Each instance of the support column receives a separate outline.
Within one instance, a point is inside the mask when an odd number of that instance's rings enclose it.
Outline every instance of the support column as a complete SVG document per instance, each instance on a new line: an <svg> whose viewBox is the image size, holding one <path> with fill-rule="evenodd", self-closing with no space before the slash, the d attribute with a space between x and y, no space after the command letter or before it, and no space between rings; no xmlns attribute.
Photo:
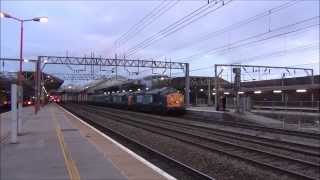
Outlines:
<svg viewBox="0 0 320 180"><path fill-rule="evenodd" d="M18 105L17 98L17 85L15 84L11 84L11 128L10 139L10 143L17 143L17 136L18 120L17 103Z"/></svg>
<svg viewBox="0 0 320 180"><path fill-rule="evenodd" d="M208 103L207 101L209 107L211 104L211 84L210 77L208 77L208 101L207 99Z"/></svg>
<svg viewBox="0 0 320 180"><path fill-rule="evenodd" d="M190 106L190 83L189 68L189 63L185 63L185 104L186 106Z"/></svg>
<svg viewBox="0 0 320 180"><path fill-rule="evenodd" d="M217 75L218 77L217 72L217 65L214 66L215 77L214 75L215 80L215 84L214 88L216 89L215 93L216 91L215 96L215 109L218 110L218 99L219 95L218 97L219 92L218 81L219 76L218 78Z"/></svg>
<svg viewBox="0 0 320 180"><path fill-rule="evenodd" d="M40 91L41 81L40 83L41 77L41 59L42 58L38 57L38 60L36 64L36 88L35 86L36 92L35 96L36 98L36 104L35 102L36 110L36 114L39 111L40 107Z"/></svg>
<svg viewBox="0 0 320 180"><path fill-rule="evenodd" d="M22 84L19 86L17 86L18 92L18 100L19 98L18 103L19 101L18 108L18 123L17 125L18 135L21 135L22 133L22 123L23 119L22 115L23 101L24 100L23 97L23 86Z"/></svg>
<svg viewBox="0 0 320 180"><path fill-rule="evenodd" d="M34 109L35 115L37 112L37 85L38 81L37 78L38 66L38 62L36 62L35 65L34 81L34 88L35 92L34 93L35 100L34 104L35 102Z"/></svg>
<svg viewBox="0 0 320 180"><path fill-rule="evenodd" d="M311 70L311 84L314 85L314 72L315 71ZM311 102L313 108L314 106L314 93L312 89L311 98Z"/></svg>

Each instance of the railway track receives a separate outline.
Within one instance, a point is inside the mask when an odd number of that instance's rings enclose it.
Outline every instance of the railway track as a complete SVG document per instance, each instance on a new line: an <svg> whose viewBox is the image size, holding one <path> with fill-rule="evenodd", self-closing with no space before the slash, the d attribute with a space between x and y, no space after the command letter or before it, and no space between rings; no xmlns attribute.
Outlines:
<svg viewBox="0 0 320 180"><path fill-rule="evenodd" d="M319 154L308 147L304 147L300 144L296 146L292 144L285 146L285 142L278 142L277 145L275 140L257 139L252 140L248 137L242 136L237 137L233 135L226 136L221 133L204 132L209 130L207 129L193 126L180 123L170 122L157 118L150 121L150 117L140 116L133 116L128 113L119 113L121 110L108 109L100 107L78 106L78 108L84 110L90 114L97 114L112 120L119 122L165 136L211 151L220 153L257 165L282 172L300 179L317 179L319 176ZM288 151L290 154L280 153L277 148L281 149L281 151ZM293 157L289 155L295 153ZM297 154L303 154L300 156Z"/></svg>
<svg viewBox="0 0 320 180"><path fill-rule="evenodd" d="M89 118L86 112L83 114L84 111L79 109L76 110L72 108L66 106L62 106L65 108L70 111L74 114L81 117L83 119L103 132L123 143L128 147L132 149L135 149L135 151L138 151L146 157L154 162L159 163L160 160L160 164L165 163L169 171L175 171L175 174L178 174L179 177L187 177L191 179L204 180L213 180L215 179L187 165L172 158L167 155L160 152L147 145L141 143L130 137L125 135L122 133L115 131L111 128L109 128L102 124L98 122L91 119L91 118L95 118L93 114Z"/></svg>
<svg viewBox="0 0 320 180"><path fill-rule="evenodd" d="M312 158L318 158L317 161L320 162L320 141L318 138L319 146L306 144L284 140L275 139L268 137L260 137L255 135L251 135L243 133L239 133L237 132L218 129L217 128L207 127L203 125L191 123L184 121L180 118L165 117L137 112L127 111L116 109L97 106L88 106L90 107L116 113L133 115L137 118L148 118L154 121L165 123L169 125L177 126L188 129L193 129L199 132L204 132L213 135L221 137L231 138L235 140L248 142L267 146L275 148L280 149L286 150L298 153L302 153L308 155Z"/></svg>

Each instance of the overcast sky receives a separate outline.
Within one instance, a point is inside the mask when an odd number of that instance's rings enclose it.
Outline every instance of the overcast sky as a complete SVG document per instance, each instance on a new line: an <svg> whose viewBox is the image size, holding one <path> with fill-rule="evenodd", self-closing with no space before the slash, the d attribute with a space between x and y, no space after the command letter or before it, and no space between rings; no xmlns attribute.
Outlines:
<svg viewBox="0 0 320 180"><path fill-rule="evenodd" d="M177 31L165 37L154 36L158 39L147 47L133 52L129 50L134 47L185 16L199 8L206 5L206 0L182 1L120 1L110 1L106 0L96 1L33 1L1 0L1 11L5 12L18 17L30 18L40 16L49 16L49 22L45 24L34 22L25 23L24 57L28 59L34 59L39 55L49 55L64 56L68 50L69 56L80 56L89 55L92 51L96 56L113 57L116 52L120 56L126 55L126 58L135 58L189 62L192 70L191 75L213 75L211 66L217 63L236 63L266 65L287 66L300 65L304 67L312 67L319 72L319 1L315 0L293 2L279 10L274 10L290 1L277 0L273 1L245 0L236 0L227 4ZM1 57L19 57L19 24L9 19L1 19ZM142 24L135 27L141 30L137 33L130 34L127 42L119 45L119 38L151 12L156 13L156 8L165 10L161 16L148 20L144 29ZM237 26L232 25L269 11L270 15L263 16L249 23ZM48 67L46 71L57 72L56 68ZM211 5L209 10L214 9L222 4Z"/></svg>

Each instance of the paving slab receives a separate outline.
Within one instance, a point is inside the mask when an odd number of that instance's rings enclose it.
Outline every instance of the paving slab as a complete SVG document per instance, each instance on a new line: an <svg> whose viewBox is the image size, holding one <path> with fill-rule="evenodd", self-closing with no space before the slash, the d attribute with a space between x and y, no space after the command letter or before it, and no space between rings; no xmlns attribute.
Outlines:
<svg viewBox="0 0 320 180"><path fill-rule="evenodd" d="M68 179L105 180L152 180L175 179L160 169L143 159L86 123L65 110L61 107L55 104L50 104L42 108L36 116L33 107L29 107L23 108L23 132L21 136L18 136L18 144L10 144L9 140L10 130L10 112L1 114L0 125L0 133L2 140L0 146L0 179L3 180L45 180Z"/></svg>
<svg viewBox="0 0 320 180"><path fill-rule="evenodd" d="M23 135L18 137L18 144L11 144L7 141L1 142L1 154L0 165L1 171L0 180L9 180L30 179L34 180L57 179L72 179L71 176L76 177L75 172L78 172L79 179L108 179L117 180L128 179L125 175L121 173L121 170L114 166L112 162L101 153L75 130L66 122L65 117L57 109L54 105L49 105L45 107L36 115L31 112L31 108L23 110L25 121L23 128ZM0 120L8 123L10 115L6 115ZM3 126L4 130L8 126Z"/></svg>

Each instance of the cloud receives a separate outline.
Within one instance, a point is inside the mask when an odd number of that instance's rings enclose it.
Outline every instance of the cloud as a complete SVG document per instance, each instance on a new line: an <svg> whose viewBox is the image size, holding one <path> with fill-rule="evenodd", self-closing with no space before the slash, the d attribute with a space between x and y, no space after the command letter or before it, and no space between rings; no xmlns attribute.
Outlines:
<svg viewBox="0 0 320 180"><path fill-rule="evenodd" d="M117 39L143 18L155 7L163 1L42 1L1 1L2 9L20 17L49 16L49 23L45 24L27 23L25 29L25 56L48 55L65 55L66 51L75 56L82 56L93 51L98 55L107 56L112 56L116 53L113 42ZM236 23L284 3L283 1L237 1L212 13L196 22L142 50L135 56L141 58L164 57L173 60L213 48L266 31L270 27L275 28L296 22L319 14L319 1L302 1L269 17L268 16L245 26L238 27L229 32L216 34L209 37L204 41L198 44L199 39L205 35ZM293 36L285 36L265 43L261 43L228 51L222 54L214 54L195 59L191 63L191 68L211 66L217 63L227 63L239 59L248 58L256 55L270 52L285 48L289 49L315 41L319 38L319 29L302 33L298 33ZM181 1L173 8L156 20L119 49L117 53L121 53L137 44L205 4L201 1ZM17 57L19 38L19 27L17 23L1 20L1 44L6 44L5 48L1 46L2 55L13 57ZM281 65L297 64L304 59L313 59L317 55L313 52L306 53L296 53L290 57L291 60L281 60ZM247 62L265 65L266 61ZM276 58L272 58L273 63L277 64Z"/></svg>

